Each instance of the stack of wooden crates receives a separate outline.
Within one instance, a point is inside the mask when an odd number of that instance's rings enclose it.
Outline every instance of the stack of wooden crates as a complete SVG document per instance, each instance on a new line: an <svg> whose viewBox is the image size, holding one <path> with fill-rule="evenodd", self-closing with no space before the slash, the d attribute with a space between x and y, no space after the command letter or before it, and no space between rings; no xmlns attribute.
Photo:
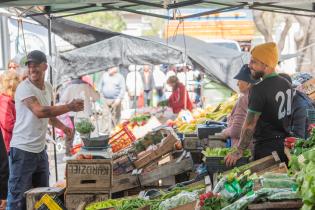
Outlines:
<svg viewBox="0 0 315 210"><path fill-rule="evenodd" d="M97 201L103 201L108 199L111 197L112 175L112 161L108 159L92 159L87 160L73 160L67 161L66 171L67 185L65 196L65 204L67 209L70 210L82 209L88 204Z"/></svg>

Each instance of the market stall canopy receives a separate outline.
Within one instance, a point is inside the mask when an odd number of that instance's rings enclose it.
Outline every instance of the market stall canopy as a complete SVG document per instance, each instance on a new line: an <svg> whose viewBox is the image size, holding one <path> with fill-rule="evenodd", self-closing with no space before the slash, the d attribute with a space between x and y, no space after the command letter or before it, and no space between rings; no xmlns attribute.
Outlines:
<svg viewBox="0 0 315 210"><path fill-rule="evenodd" d="M86 46L85 48L77 49L70 52L61 54L63 65L59 65L56 79L60 82L59 74L63 76L65 79L76 74L87 74L103 70L110 66L122 64L126 65L133 64L169 64L185 63L184 57L186 53L193 62L194 66L202 70L214 80L219 82L235 90L236 90L236 83L232 78L238 71L243 64L242 59L243 53L223 47L208 43L192 37L185 36L186 47L184 41L184 36L180 35L169 39L169 44L161 39L149 37L147 38L138 38L123 34L110 31L79 23L69 20L60 18L52 21L52 31L59 36L76 47L80 48ZM48 19L44 16L34 16L33 19L47 28Z"/></svg>
<svg viewBox="0 0 315 210"><path fill-rule="evenodd" d="M236 80L232 78L237 74L241 67L246 63L248 63L249 58L249 54L228 48L205 42L201 40L188 36L180 35L168 38L168 44L181 50L189 57L193 64L195 68L199 69L212 78L210 79L217 81L226 86L237 91ZM164 43L166 41L155 37L149 37L150 39Z"/></svg>
<svg viewBox="0 0 315 210"><path fill-rule="evenodd" d="M156 37L145 37L148 39L163 43L167 43L168 45L176 48L184 52L191 61L193 63L194 67L199 69L203 72L207 74L211 79L220 83L234 90L237 90L236 81L233 77L235 76L243 65L249 63L250 56L250 52L242 52L229 48L211 43L206 42L193 37L181 35L176 35L178 36L170 37L167 41ZM293 54L289 54L281 55L279 61L282 62L282 61L300 56L301 53L297 53Z"/></svg>
<svg viewBox="0 0 315 210"><path fill-rule="evenodd" d="M62 53L51 62L52 66L55 70L54 78L57 83L60 83L74 76L86 75L105 70L110 67L114 66L135 64L138 65L150 64L154 65L163 64L175 64L187 62L190 63L186 58L183 51L170 47L163 43L158 42L111 31L95 27L65 19L60 18L52 21L51 29L53 33L57 35L72 45L77 48L70 51ZM31 17L45 27L48 28L48 18L44 16Z"/></svg>
<svg viewBox="0 0 315 210"><path fill-rule="evenodd" d="M51 27L52 27L52 32L60 37L77 48L83 47L100 41L122 35L123 34L119 33L99 28L84 24L61 18L57 19L53 19ZM48 28L48 18L45 16L35 16L31 18L45 27Z"/></svg>
<svg viewBox="0 0 315 210"><path fill-rule="evenodd" d="M135 64L136 65L153 64L151 65L166 64L175 64L187 62L190 63L189 60L186 60L182 51L175 49L164 44L153 41L126 35L124 34L118 34L120 35L113 36L102 41L63 53L58 56L53 63L54 67L57 71L54 78L59 84L70 77L74 76L90 74L97 72L102 71L114 66Z"/></svg>
<svg viewBox="0 0 315 210"><path fill-rule="evenodd" d="M123 11L152 16L167 19L184 19L196 17L246 8L250 9L299 15L314 16L314 5L313 1L307 0L255 0L244 2L245 1L231 0L210 1L202 0L179 0L175 1L161 0L82 0L78 1L68 0L38 0L34 1L24 0L2 0L0 7L24 7L26 16L40 15L49 13L52 14L57 14L62 17L72 15L100 11ZM197 11L188 15L182 16L178 13L172 11L178 9L180 8L194 9L204 8L206 11ZM165 12L161 14L160 10L163 8ZM170 14L166 11L171 11Z"/></svg>

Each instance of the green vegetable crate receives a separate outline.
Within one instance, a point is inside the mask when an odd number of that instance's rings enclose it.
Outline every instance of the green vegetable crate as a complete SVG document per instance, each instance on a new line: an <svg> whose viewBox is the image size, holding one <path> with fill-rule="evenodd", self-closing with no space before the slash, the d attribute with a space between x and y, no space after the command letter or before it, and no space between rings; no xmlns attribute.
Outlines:
<svg viewBox="0 0 315 210"><path fill-rule="evenodd" d="M222 172L233 169L233 168L241 166L249 163L249 157L243 157L237 161L236 165L231 167L227 167L225 164L224 159L224 157L206 157L206 159L205 163L209 174L213 174L218 172Z"/></svg>

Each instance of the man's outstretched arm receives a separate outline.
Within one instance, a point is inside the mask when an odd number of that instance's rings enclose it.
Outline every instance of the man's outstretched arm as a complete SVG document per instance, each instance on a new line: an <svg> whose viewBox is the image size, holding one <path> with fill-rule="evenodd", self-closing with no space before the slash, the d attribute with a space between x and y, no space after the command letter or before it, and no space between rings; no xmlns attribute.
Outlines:
<svg viewBox="0 0 315 210"><path fill-rule="evenodd" d="M35 96L33 96L23 100L23 103L39 118L49 118L56 117L65 113L72 111L76 112L81 111L84 109L84 104L83 100L77 99L75 99L68 104L64 105L52 106L42 106L39 102Z"/></svg>
<svg viewBox="0 0 315 210"><path fill-rule="evenodd" d="M260 116L260 113L251 111L248 111L245 122L244 123L242 128L241 133L239 144L237 148L237 151L233 153L227 155L225 159L225 162L227 166L232 166L236 164L237 160L239 160L242 156L245 149L247 149L251 141L256 128L257 122Z"/></svg>

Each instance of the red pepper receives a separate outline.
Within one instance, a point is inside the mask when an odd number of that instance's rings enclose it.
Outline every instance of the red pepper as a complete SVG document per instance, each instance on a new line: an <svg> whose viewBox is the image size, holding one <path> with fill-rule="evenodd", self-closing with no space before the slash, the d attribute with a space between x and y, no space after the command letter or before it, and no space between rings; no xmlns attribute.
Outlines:
<svg viewBox="0 0 315 210"><path fill-rule="evenodd" d="M206 199L206 195L205 194L201 194L199 197L200 200L205 200Z"/></svg>
<svg viewBox="0 0 315 210"><path fill-rule="evenodd" d="M285 143L284 141L285 146L289 148L290 149L292 149L294 146L297 139L294 137L288 137L286 138L285 139Z"/></svg>
<svg viewBox="0 0 315 210"><path fill-rule="evenodd" d="M201 207L204 206L204 201L202 200L200 200L199 204Z"/></svg>
<svg viewBox="0 0 315 210"><path fill-rule="evenodd" d="M310 124L308 128L308 132L311 133L311 131L315 128L315 124Z"/></svg>
<svg viewBox="0 0 315 210"><path fill-rule="evenodd" d="M207 198L213 197L213 193L212 192L208 192L207 194L206 192Z"/></svg>

